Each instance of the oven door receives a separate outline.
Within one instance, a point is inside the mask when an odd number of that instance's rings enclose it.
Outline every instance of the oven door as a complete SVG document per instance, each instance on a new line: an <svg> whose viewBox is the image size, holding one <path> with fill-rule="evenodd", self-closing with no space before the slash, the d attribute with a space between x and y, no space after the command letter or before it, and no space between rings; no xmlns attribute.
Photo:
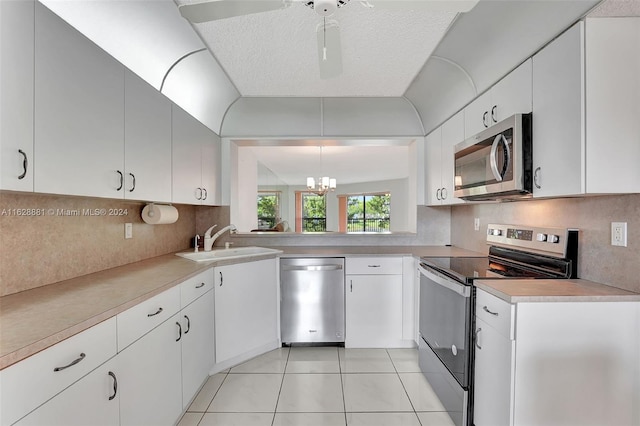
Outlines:
<svg viewBox="0 0 640 426"><path fill-rule="evenodd" d="M472 347L472 338L471 334L473 313L472 294L472 287L457 282L421 265L420 291L419 331L422 338L459 384L465 389L469 388L470 368L470 358Z"/></svg>

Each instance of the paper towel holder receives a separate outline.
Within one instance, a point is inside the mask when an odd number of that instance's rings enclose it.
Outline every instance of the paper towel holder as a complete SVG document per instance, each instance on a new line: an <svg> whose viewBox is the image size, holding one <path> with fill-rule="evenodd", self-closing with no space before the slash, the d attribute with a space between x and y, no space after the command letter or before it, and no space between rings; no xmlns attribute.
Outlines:
<svg viewBox="0 0 640 426"><path fill-rule="evenodd" d="M172 204L161 204L150 202L143 207L141 214L141 218L145 223L153 225L168 224L175 223L179 216L178 211Z"/></svg>

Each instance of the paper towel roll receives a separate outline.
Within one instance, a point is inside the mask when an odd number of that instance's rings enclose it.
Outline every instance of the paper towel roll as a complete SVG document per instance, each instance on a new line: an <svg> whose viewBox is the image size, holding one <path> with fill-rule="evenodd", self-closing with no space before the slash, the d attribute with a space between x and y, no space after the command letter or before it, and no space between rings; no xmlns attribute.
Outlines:
<svg viewBox="0 0 640 426"><path fill-rule="evenodd" d="M178 211L174 206L166 205L151 204L147 204L143 209L141 216L144 222L148 224L156 225L161 224L170 224L175 223L178 219L179 215Z"/></svg>

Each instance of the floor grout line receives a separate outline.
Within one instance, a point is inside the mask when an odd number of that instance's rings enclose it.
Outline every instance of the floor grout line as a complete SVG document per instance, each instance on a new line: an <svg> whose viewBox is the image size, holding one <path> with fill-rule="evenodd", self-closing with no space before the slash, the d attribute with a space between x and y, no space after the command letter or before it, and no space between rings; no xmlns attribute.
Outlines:
<svg viewBox="0 0 640 426"><path fill-rule="evenodd" d="M291 347L288 347L287 356L287 357L283 371L281 383L280 387L276 401L276 405L274 409L271 425L272 426L273 426L275 422L275 418L277 413L278 405L280 403L280 399L284 382L286 374L288 364L290 356L291 356Z"/></svg>

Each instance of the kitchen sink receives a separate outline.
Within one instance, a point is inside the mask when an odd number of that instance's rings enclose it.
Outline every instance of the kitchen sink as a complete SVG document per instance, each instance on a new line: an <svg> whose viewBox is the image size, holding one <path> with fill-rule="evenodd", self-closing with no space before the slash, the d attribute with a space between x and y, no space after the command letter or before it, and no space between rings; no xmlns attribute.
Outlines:
<svg viewBox="0 0 640 426"><path fill-rule="evenodd" d="M251 247L240 247L225 249L217 249L207 252L203 251L195 252L191 251L187 252L176 253L176 255L193 261L200 262L210 261L224 259L232 259L248 257L267 254L278 254L282 251L273 249L261 247L249 246Z"/></svg>

